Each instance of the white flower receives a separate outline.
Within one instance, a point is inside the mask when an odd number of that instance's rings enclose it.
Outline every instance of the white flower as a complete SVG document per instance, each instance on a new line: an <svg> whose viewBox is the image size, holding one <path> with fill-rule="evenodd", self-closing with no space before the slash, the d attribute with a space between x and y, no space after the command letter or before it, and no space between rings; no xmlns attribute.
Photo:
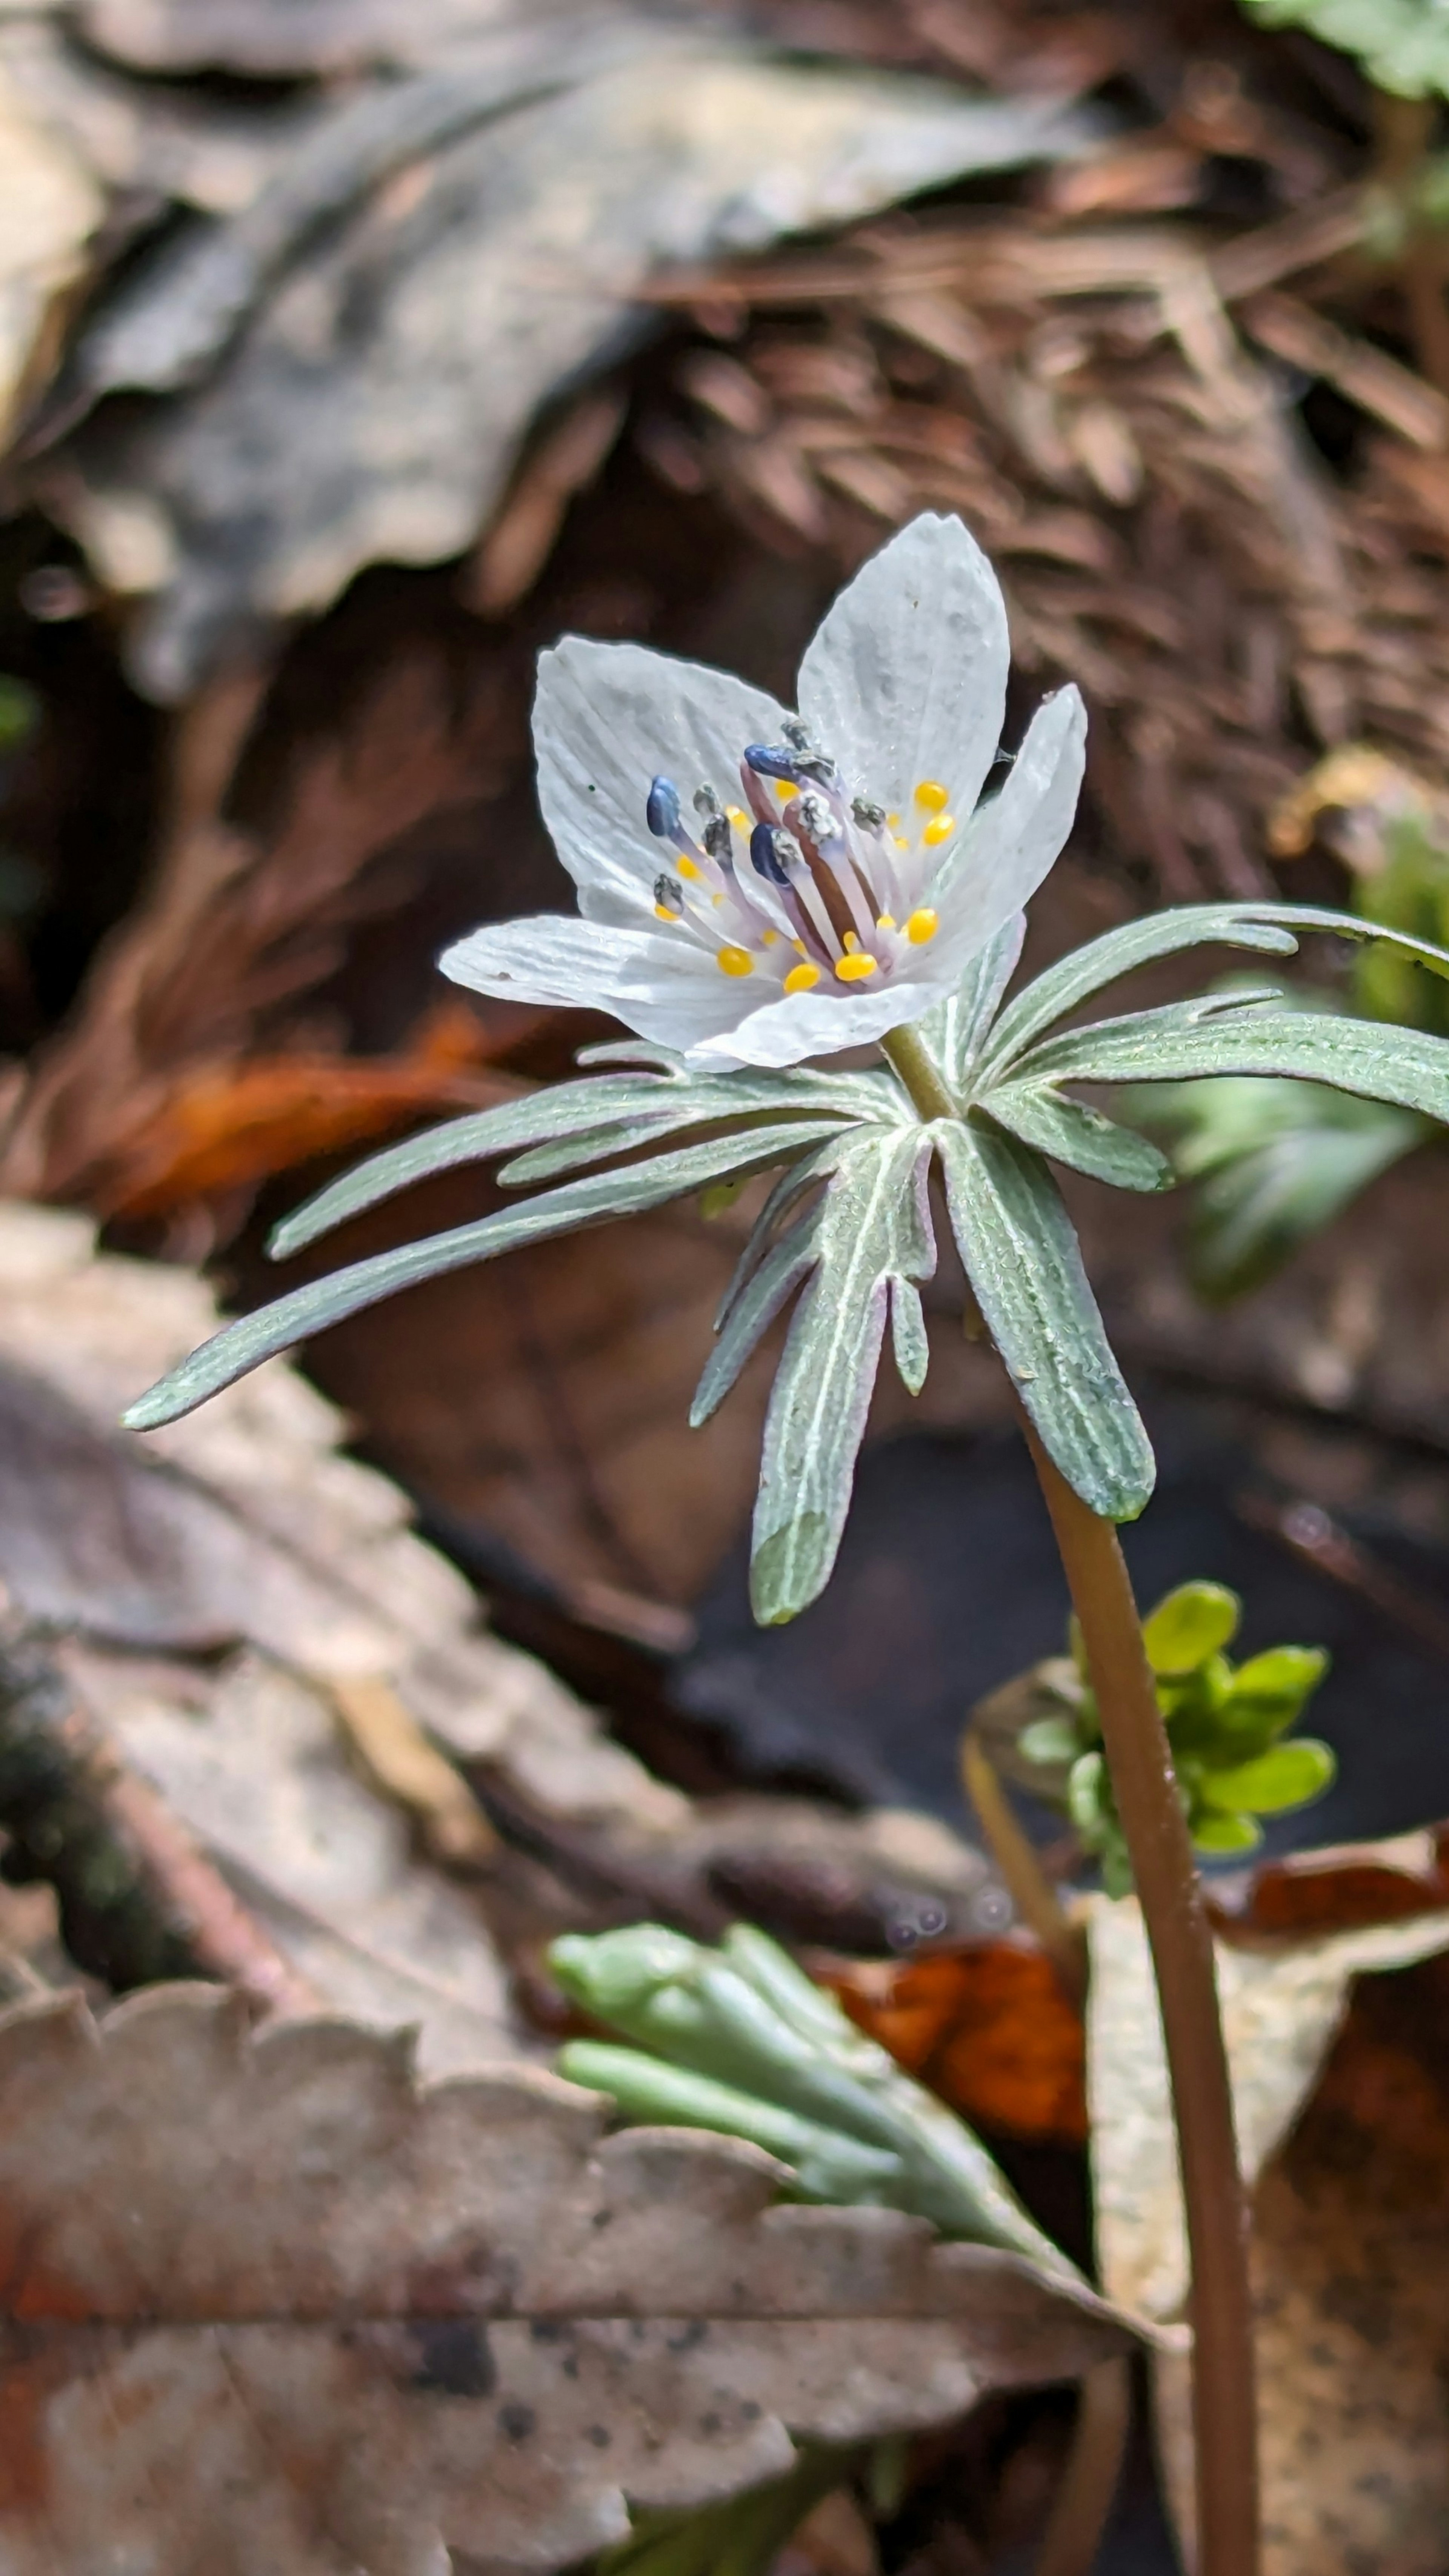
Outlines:
<svg viewBox="0 0 1449 2576"><path fill-rule="evenodd" d="M1010 651L1000 588L985 555L956 518L920 516L864 567L829 610L801 663L796 716L735 677L639 648L568 637L541 659L534 725L543 816L578 890L580 918L545 916L484 927L445 952L441 966L456 981L508 999L599 1008L698 1067L781 1066L870 1041L922 1015L958 986L968 962L1020 909L1051 868L1071 826L1082 777L1085 709L1071 686L1040 706L998 793L977 805L999 744Z"/></svg>

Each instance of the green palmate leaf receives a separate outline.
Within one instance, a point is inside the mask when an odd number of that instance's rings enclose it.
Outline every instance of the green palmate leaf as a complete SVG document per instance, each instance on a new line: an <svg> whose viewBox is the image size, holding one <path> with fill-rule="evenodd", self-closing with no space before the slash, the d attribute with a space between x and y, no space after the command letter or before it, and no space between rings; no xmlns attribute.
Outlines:
<svg viewBox="0 0 1449 2576"><path fill-rule="evenodd" d="M1224 1585L1197 1580L1178 1587L1164 1598L1143 1624L1144 1645L1154 1674L1162 1678L1188 1675L1230 1644L1240 1623L1242 1606L1238 1596Z"/></svg>
<svg viewBox="0 0 1449 2576"><path fill-rule="evenodd" d="M1038 1158L1012 1139L975 1123L939 1124L932 1130L941 1156L954 1234L980 1310L1045 1447L1078 1495L1105 1518L1135 1519L1151 1493L1155 1472L1151 1446L1107 1340L1084 1269L1076 1236L1054 1181Z"/></svg>
<svg viewBox="0 0 1449 2576"><path fill-rule="evenodd" d="M1323 43L1354 57L1375 86L1408 97L1449 96L1449 21L1439 0L1242 0L1248 14L1269 27L1302 27Z"/></svg>
<svg viewBox="0 0 1449 2576"><path fill-rule="evenodd" d="M569 2080L611 2096L626 2119L638 2123L693 2127L748 2139L790 2166L803 2196L830 2202L894 2206L898 2202L903 2172L900 2156L887 2148L875 2147L752 2094L632 2048L588 2040L568 2042L559 2054L558 2071Z"/></svg>
<svg viewBox="0 0 1449 2576"><path fill-rule="evenodd" d="M585 1224L655 1206L700 1186L729 1170L764 1169L800 1153L833 1131L828 1121L813 1119L720 1137L638 1164L589 1177L462 1227L377 1255L293 1291L270 1306L223 1329L132 1405L123 1418L131 1429L150 1429L188 1412L263 1360L402 1288Z"/></svg>
<svg viewBox="0 0 1449 2576"><path fill-rule="evenodd" d="M1127 923L1068 955L1019 994L997 1020L978 1068L978 1086L1001 1078L1053 1027L1092 996L1141 965L1195 945L1217 944L1281 955L1295 953L1300 933L1317 932L1355 941L1379 939L1436 973L1449 976L1449 952L1399 931L1331 910L1303 905L1249 903L1190 906Z"/></svg>
<svg viewBox="0 0 1449 2576"><path fill-rule="evenodd" d="M1169 1140L1177 1177L1198 1184L1189 1237L1192 1276L1201 1293L1214 1300L1235 1297L1268 1277L1298 1246L1337 1216L1371 1181L1434 1133L1431 1124L1417 1113L1300 1080L1230 1075L1190 1083L1142 1086L1128 1096L1129 1111Z"/></svg>
<svg viewBox="0 0 1449 2576"><path fill-rule="evenodd" d="M1195 1026L1167 1024L1163 1014L1145 1011L1078 1031L1035 1048L1019 1070L1057 1082L1173 1081L1233 1073L1272 1075L1330 1083L1338 1090L1412 1110L1441 1122L1449 1120L1449 1042L1413 1029L1319 1013L1259 1008L1222 1014Z"/></svg>
<svg viewBox="0 0 1449 2576"><path fill-rule="evenodd" d="M959 1097L965 1094L974 1065L987 1039L1003 995L1018 962L1025 934L1025 915L1020 914L1009 920L970 964L956 993L915 1025L949 1092Z"/></svg>
<svg viewBox="0 0 1449 2576"><path fill-rule="evenodd" d="M1129 1190L1154 1192L1174 1186L1176 1176L1169 1158L1148 1140L1096 1110L1068 1098L1048 1083L1020 1082L995 1086L978 1103L984 1113L1022 1142L1088 1176Z"/></svg>
<svg viewBox="0 0 1449 2576"><path fill-rule="evenodd" d="M813 1223L814 1268L792 1320L767 1413L754 1526L751 1585L755 1616L766 1625L791 1618L823 1589L835 1559L879 1357L892 1281L927 1279L936 1262L926 1189L932 1131L858 1132L843 1140Z"/></svg>
<svg viewBox="0 0 1449 2576"><path fill-rule="evenodd" d="M659 1073L608 1074L547 1088L412 1137L368 1159L293 1212L274 1232L268 1248L273 1258L287 1258L332 1228L426 1176L517 1150L578 1142L580 1161L662 1139L671 1129L717 1121L813 1114L839 1121L900 1117L903 1098L891 1077L878 1073L823 1075L794 1071L693 1076L669 1058ZM541 1177L516 1165L510 1167L513 1179ZM596 1152L590 1138L603 1136Z"/></svg>
<svg viewBox="0 0 1449 2576"><path fill-rule="evenodd" d="M595 1936L565 1935L550 1947L550 1965L563 1989L594 2017L635 2043L628 2052L571 2044L562 2071L612 2093L627 2116L717 2127L752 2138L783 2158L820 2199L870 2199L927 2219L946 2234L1010 2248L1064 2278L1074 2270L1021 2208L982 2143L964 2123L902 2072L880 2046L857 2030L831 1995L812 1985L777 1944L751 1926L734 1926L716 1951L651 1924ZM652 2076L636 2050L668 2062ZM776 2116L783 2112L800 2125L792 2135ZM871 2159L856 2164L852 2146Z"/></svg>

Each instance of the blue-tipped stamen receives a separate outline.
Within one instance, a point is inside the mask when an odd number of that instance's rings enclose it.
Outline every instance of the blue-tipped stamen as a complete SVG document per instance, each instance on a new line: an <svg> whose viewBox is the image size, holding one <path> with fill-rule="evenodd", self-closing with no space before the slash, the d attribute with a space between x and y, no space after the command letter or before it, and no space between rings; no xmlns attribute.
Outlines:
<svg viewBox="0 0 1449 2576"><path fill-rule="evenodd" d="M673 781L663 775L654 777L649 790L646 807L646 817L649 830L656 837L678 842L683 831L681 800Z"/></svg>
<svg viewBox="0 0 1449 2576"><path fill-rule="evenodd" d="M756 824L750 836L750 857L756 872L768 881L782 887L790 883L787 859L796 852L791 836L779 827L762 822Z"/></svg>

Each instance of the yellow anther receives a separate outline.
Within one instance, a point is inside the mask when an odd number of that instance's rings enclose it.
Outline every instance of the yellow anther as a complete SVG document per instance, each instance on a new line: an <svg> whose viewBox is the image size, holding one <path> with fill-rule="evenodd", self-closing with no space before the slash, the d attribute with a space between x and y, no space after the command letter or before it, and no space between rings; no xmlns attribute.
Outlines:
<svg viewBox="0 0 1449 2576"><path fill-rule="evenodd" d="M857 951L841 957L834 969L837 980L849 983L862 980L877 972L878 961L868 953Z"/></svg>
<svg viewBox="0 0 1449 2576"><path fill-rule="evenodd" d="M711 899L712 905L717 908L722 905L724 898L723 890L712 893Z"/></svg>
<svg viewBox="0 0 1449 2576"><path fill-rule="evenodd" d="M896 918L888 913L882 913L877 919L877 929L892 931L897 928Z"/></svg>
<svg viewBox="0 0 1449 2576"><path fill-rule="evenodd" d="M914 800L920 806L931 813L939 813L948 805L949 793L947 787L938 781L924 780L917 784L914 790Z"/></svg>
<svg viewBox="0 0 1449 2576"><path fill-rule="evenodd" d="M814 963L807 961L795 966L784 980L783 989L786 994L811 990L820 981L820 969Z"/></svg>
<svg viewBox="0 0 1449 2576"><path fill-rule="evenodd" d="M899 812L887 812L886 823L892 833L898 832L901 824L901 817Z"/></svg>
<svg viewBox="0 0 1449 2576"><path fill-rule="evenodd" d="M784 806L797 799L801 792L799 786L791 781L775 781L780 804Z"/></svg>
<svg viewBox="0 0 1449 2576"><path fill-rule="evenodd" d="M681 918L680 913L661 903L654 906L656 916L662 920L670 922L678 922Z"/></svg>
<svg viewBox="0 0 1449 2576"><path fill-rule="evenodd" d="M929 846L938 845L946 840L955 829L955 819L950 813L940 813L926 825L922 834L922 841Z"/></svg>
<svg viewBox="0 0 1449 2576"><path fill-rule="evenodd" d="M748 950L732 945L721 947L717 954L717 963L721 971L729 976L738 978L748 976L753 970L753 959Z"/></svg>
<svg viewBox="0 0 1449 2576"><path fill-rule="evenodd" d="M855 953L860 950L861 944L858 934L853 931L847 931L844 935L844 947L847 953Z"/></svg>
<svg viewBox="0 0 1449 2576"><path fill-rule="evenodd" d="M680 854L675 860L680 876L690 880L702 879L702 870L688 855Z"/></svg>
<svg viewBox="0 0 1449 2576"><path fill-rule="evenodd" d="M937 912L928 906L913 911L905 926L906 935L911 944L924 945L934 937L939 926Z"/></svg>
<svg viewBox="0 0 1449 2576"><path fill-rule="evenodd" d="M807 957L808 953L804 941L796 936L790 943L797 953L802 959Z"/></svg>
<svg viewBox="0 0 1449 2576"><path fill-rule="evenodd" d="M905 852L909 847L908 840L897 833L894 837L894 846L899 850Z"/></svg>
<svg viewBox="0 0 1449 2576"><path fill-rule="evenodd" d="M751 829L749 818L741 808L736 805L725 807L726 818L734 829L747 833Z"/></svg>
<svg viewBox="0 0 1449 2576"><path fill-rule="evenodd" d="M764 948L769 948L776 944L779 936L778 932L772 928L767 928L760 933L760 943Z"/></svg>

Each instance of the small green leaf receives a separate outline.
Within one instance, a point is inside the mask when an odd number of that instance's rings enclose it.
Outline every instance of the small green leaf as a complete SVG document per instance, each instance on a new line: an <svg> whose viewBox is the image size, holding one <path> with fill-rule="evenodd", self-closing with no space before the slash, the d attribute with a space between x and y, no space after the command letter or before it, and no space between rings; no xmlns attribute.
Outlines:
<svg viewBox="0 0 1449 2576"><path fill-rule="evenodd" d="M763 1440L760 1484L754 1519L751 1590L757 1620L770 1625L790 1619L820 1592L830 1575L849 1504L856 1459L876 1374L892 1281L929 1278L936 1258L926 1187L932 1132L916 1130L857 1132L845 1139L811 1223L816 1267L796 1307L770 1400Z"/></svg>
<svg viewBox="0 0 1449 2576"><path fill-rule="evenodd" d="M699 1197L700 1214L706 1222L714 1222L728 1213L734 1207L749 1184L750 1175L739 1175L712 1183L702 1190Z"/></svg>
<svg viewBox="0 0 1449 2576"><path fill-rule="evenodd" d="M718 1138L615 1171L593 1175L462 1227L377 1255L293 1291L270 1306L225 1327L129 1407L123 1419L131 1429L150 1429L185 1414L267 1358L403 1288L596 1221L658 1205L692 1191L729 1169L759 1169L789 1158L821 1138L821 1120Z"/></svg>
<svg viewBox="0 0 1449 2576"><path fill-rule="evenodd" d="M1235 1672L1222 1714L1224 1723L1236 1733L1245 1728L1261 1728L1267 1738L1281 1734L1296 1722L1329 1668L1330 1659L1325 1649L1285 1646L1266 1651L1246 1662Z"/></svg>
<svg viewBox="0 0 1449 2576"><path fill-rule="evenodd" d="M1307 1239L1324 1227L1379 1175L1435 1131L1418 1113L1299 1080L1230 1074L1198 1081L1136 1086L1127 1096L1130 1113L1168 1139L1178 1179L1197 1183L1189 1232L1190 1271L1200 1293L1214 1301L1234 1298L1264 1281Z"/></svg>
<svg viewBox="0 0 1449 2576"><path fill-rule="evenodd" d="M1143 1192L1154 1192L1174 1186L1175 1176L1170 1160L1150 1141L1099 1112L1065 1096L1051 1084L1024 1082L998 1085L980 1096L977 1106L1022 1142L1057 1161L1112 1186Z"/></svg>
<svg viewBox="0 0 1449 2576"><path fill-rule="evenodd" d="M941 1122L931 1131L940 1150L954 1235L982 1313L1042 1442L1069 1483L1093 1511L1117 1521L1135 1519L1152 1491L1155 1470L1151 1446L1111 1350L1083 1267L1077 1238L1056 1184L1040 1159L1013 1139L974 1122Z"/></svg>
<svg viewBox="0 0 1449 2576"><path fill-rule="evenodd" d="M1045 1766L1075 1761L1082 1753L1081 1735L1078 1726L1069 1716L1043 1716L1023 1729L1017 1740L1017 1750L1028 1762Z"/></svg>
<svg viewBox="0 0 1449 2576"><path fill-rule="evenodd" d="M1067 1807L1071 1821L1089 1844L1101 1825L1105 1812L1110 1812L1110 1787L1104 1754L1097 1750L1078 1755L1067 1782Z"/></svg>
<svg viewBox="0 0 1449 2576"><path fill-rule="evenodd" d="M1248 1814L1205 1813L1193 1817L1190 1827L1191 1839L1197 1849L1216 1855L1242 1854L1256 1850L1263 1840L1262 1831Z"/></svg>
<svg viewBox="0 0 1449 2576"><path fill-rule="evenodd" d="M1330 1747L1309 1737L1278 1745L1255 1759L1228 1770L1208 1772L1200 1790L1204 1803L1216 1810L1262 1814L1278 1813L1307 1803L1324 1793L1336 1775L1336 1761Z"/></svg>
<svg viewBox="0 0 1449 2576"><path fill-rule="evenodd" d="M1185 1583L1166 1596L1143 1623L1144 1642L1153 1672L1162 1678L1189 1675L1230 1643L1240 1623L1242 1607L1239 1597L1227 1587L1206 1580Z"/></svg>

